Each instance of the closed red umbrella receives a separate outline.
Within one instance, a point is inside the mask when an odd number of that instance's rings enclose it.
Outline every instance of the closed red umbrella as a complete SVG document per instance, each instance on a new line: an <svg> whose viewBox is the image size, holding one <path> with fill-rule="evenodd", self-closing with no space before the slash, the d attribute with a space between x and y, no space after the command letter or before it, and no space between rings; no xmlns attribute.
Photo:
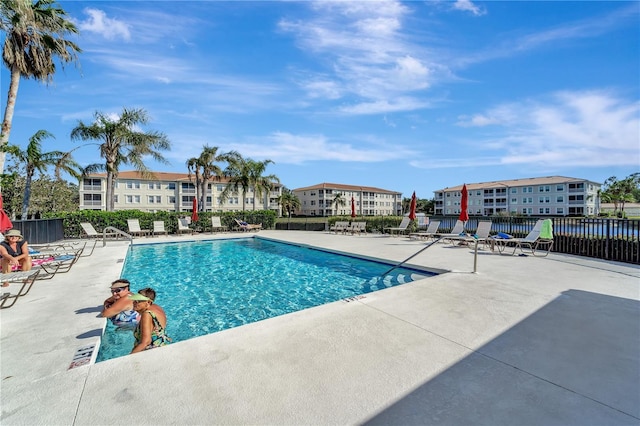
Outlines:
<svg viewBox="0 0 640 426"><path fill-rule="evenodd" d="M461 202L461 210L459 216L459 220L463 221L464 222L468 221L469 218L468 213L468 193L467 189L466 184L463 184Z"/></svg>
<svg viewBox="0 0 640 426"><path fill-rule="evenodd" d="M417 200L416 196L415 191L414 191L412 196L410 206L409 219L411 220L415 220L416 218L416 214Z"/></svg>
<svg viewBox="0 0 640 426"><path fill-rule="evenodd" d="M12 222L11 221L6 213L3 209L3 201L1 193L0 196L0 232L5 232L8 230L13 228Z"/></svg>
<svg viewBox="0 0 640 426"><path fill-rule="evenodd" d="M356 217L355 199L352 195L351 204L351 216L352 218Z"/></svg>
<svg viewBox="0 0 640 426"><path fill-rule="evenodd" d="M193 203L193 208L191 218L193 223L194 222L198 220L198 203L196 198L194 196Z"/></svg>

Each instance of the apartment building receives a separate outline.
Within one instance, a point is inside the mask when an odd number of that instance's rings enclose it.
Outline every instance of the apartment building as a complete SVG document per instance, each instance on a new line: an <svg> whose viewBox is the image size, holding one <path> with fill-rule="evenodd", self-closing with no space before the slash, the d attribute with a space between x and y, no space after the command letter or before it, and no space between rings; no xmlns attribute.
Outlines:
<svg viewBox="0 0 640 426"><path fill-rule="evenodd" d="M599 211L599 203L598 194L601 184L583 179L559 176L551 176L510 180L466 184L468 193L468 211L469 215L487 216L503 214L513 214L539 216L578 216L597 215ZM460 211L462 185L435 191L435 215L458 215Z"/></svg>
<svg viewBox="0 0 640 426"><path fill-rule="evenodd" d="M193 200L196 196L195 177L184 173L152 172L153 179L145 178L137 171L121 171L116 182L114 196L114 210L139 210L149 212L167 211L184 212L192 212ZM263 193L259 199L253 188L249 188L246 194L235 192L223 203L220 197L229 181L223 178L222 180L209 182L207 186L204 211L223 212L242 211L244 194L244 210L275 210L279 215L281 210L278 201L282 188L281 184L274 184L274 189L268 194ZM81 210L106 210L106 173L91 174L83 179L79 189Z"/></svg>
<svg viewBox="0 0 640 426"><path fill-rule="evenodd" d="M351 199L354 198L355 202L356 214L360 216L391 215L402 215L402 194L398 192L372 187L350 185L330 183L322 183L317 185L291 190L299 199L302 207L294 213L299 215L316 216L351 215ZM345 205L334 205L335 194L340 194L345 201Z"/></svg>

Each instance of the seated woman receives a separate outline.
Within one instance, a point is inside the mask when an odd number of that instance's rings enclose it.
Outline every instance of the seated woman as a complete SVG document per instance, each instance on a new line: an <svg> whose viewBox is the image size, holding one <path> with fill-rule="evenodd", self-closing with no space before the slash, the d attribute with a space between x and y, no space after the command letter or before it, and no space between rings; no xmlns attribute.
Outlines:
<svg viewBox="0 0 640 426"><path fill-rule="evenodd" d="M32 260L29 254L28 244L26 240L23 239L21 232L17 229L10 229L4 236L4 241L0 242L0 255L2 258L0 262L2 269L2 273L7 273L11 272L14 265L19 265L22 271L29 271L32 267ZM2 286L8 286L8 283L3 283Z"/></svg>
<svg viewBox="0 0 640 426"><path fill-rule="evenodd" d="M166 315L162 312L158 310L152 310L151 307L153 303L152 299L139 293L130 295L129 298L133 303L133 307L140 315L140 321L134 332L135 344L132 353L163 346L169 343L171 339L166 334Z"/></svg>

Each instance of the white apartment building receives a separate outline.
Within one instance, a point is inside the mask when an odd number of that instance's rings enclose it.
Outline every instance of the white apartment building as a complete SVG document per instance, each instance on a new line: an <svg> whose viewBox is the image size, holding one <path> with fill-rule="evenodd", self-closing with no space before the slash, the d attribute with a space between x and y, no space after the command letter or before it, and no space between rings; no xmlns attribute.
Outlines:
<svg viewBox="0 0 640 426"><path fill-rule="evenodd" d="M137 210L149 212L167 211L184 212L191 212L193 207L193 200L196 196L195 175L190 177L185 173L152 172L154 179L144 178L138 171L121 171L116 182L114 196L114 210ZM206 197L204 211L222 212L241 211L243 207L242 200L244 194L245 210L275 210L279 216L281 211L278 200L283 187L279 184L274 184L274 188L269 194L262 193L261 199L257 198L252 187L246 194L235 192L222 204L220 196L229 181L223 178L220 180L212 181L207 184ZM106 173L91 174L83 179L79 189L81 210L106 210Z"/></svg>
<svg viewBox="0 0 640 426"><path fill-rule="evenodd" d="M468 193L468 213L471 215L488 216L508 213L513 214L539 216L561 216L576 215L580 216L597 215L599 211L599 203L598 194L601 184L583 179L559 176L542 177L466 184ZM458 215L460 211L462 185L435 191L435 215Z"/></svg>
<svg viewBox="0 0 640 426"><path fill-rule="evenodd" d="M351 199L354 198L355 202L356 214L360 216L391 215L402 215L402 193L371 187L329 183L322 183L316 185L292 190L293 194L299 198L302 207L294 213L299 215L316 216L351 215ZM345 201L345 206L333 205L334 197L339 193Z"/></svg>

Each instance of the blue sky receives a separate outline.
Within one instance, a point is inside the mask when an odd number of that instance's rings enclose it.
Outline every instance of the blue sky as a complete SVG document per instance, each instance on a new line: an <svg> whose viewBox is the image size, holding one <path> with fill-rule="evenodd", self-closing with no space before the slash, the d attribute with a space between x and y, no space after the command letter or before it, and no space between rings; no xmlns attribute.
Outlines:
<svg viewBox="0 0 640 426"><path fill-rule="evenodd" d="M43 150L68 150L81 145L68 136L79 120L90 122L95 111L116 115L124 108L145 108L152 120L146 128L166 133L173 149L164 154L170 165L147 162L154 171L186 172L185 161L201 152L203 145L218 146L221 152L236 150L249 159L275 161L266 169L290 189L326 182L371 186L402 192L408 198L415 189L419 198L432 198L434 190L466 183L555 175L583 178L601 183L612 174L621 179L640 170L640 2L477 1L366 2L182 1L59 1L80 29L80 66L60 68L49 87L26 79L20 83L10 143L25 146L33 133L43 128L56 136L43 142ZM75 150L75 159L83 165L100 161L95 144ZM4 115L9 77L6 67L1 68L1 107Z"/></svg>

